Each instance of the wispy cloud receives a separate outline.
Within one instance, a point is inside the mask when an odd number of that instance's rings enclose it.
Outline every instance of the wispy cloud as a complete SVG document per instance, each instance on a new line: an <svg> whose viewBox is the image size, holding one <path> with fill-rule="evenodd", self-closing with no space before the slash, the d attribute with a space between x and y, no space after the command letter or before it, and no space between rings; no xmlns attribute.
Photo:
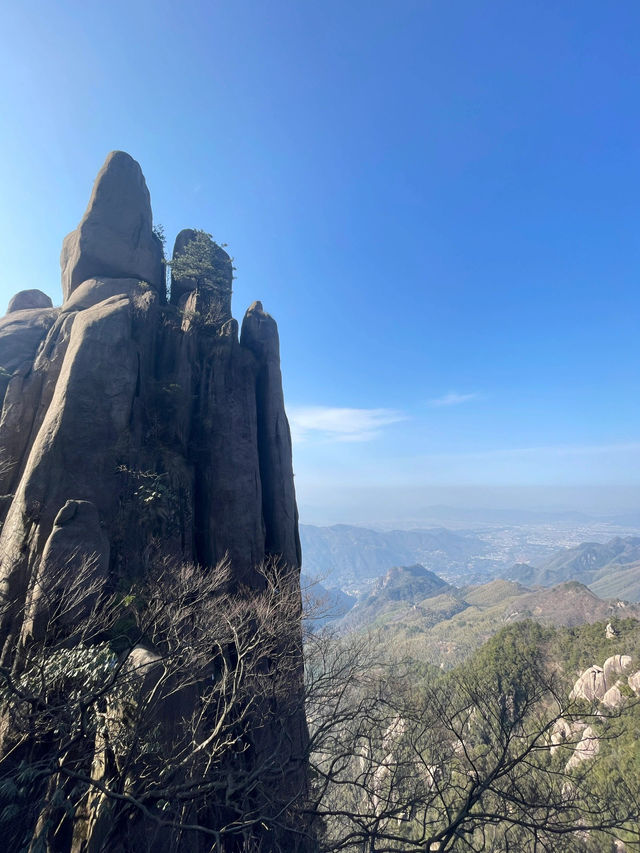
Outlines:
<svg viewBox="0 0 640 853"><path fill-rule="evenodd" d="M441 397L430 400L428 404L432 407L445 407L459 405L472 400L478 399L480 395L476 392L463 394L453 391L451 391Z"/></svg>
<svg viewBox="0 0 640 853"><path fill-rule="evenodd" d="M385 427L407 419L402 412L389 409L376 409L344 408L317 406L292 406L287 409L291 427L293 440L298 443L311 440L350 442L360 442L375 439Z"/></svg>

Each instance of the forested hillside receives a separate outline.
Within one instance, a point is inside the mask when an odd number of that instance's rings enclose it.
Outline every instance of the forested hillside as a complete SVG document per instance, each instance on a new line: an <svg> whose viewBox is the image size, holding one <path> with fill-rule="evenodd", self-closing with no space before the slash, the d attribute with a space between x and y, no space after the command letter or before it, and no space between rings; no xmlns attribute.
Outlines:
<svg viewBox="0 0 640 853"><path fill-rule="evenodd" d="M550 588L531 589L520 583L499 579L477 586L457 588L420 566L393 568L336 623L339 629L345 631L368 631L383 645L393 644L420 659L448 668L460 662L507 624L530 619L546 626L576 626L602 620L608 621L626 617L640 618L640 606L617 599L606 600L599 597L584 585L574 581L565 582Z"/></svg>
<svg viewBox="0 0 640 853"><path fill-rule="evenodd" d="M640 733L640 622L633 618L567 628L544 627L527 619L505 627L461 663L445 673L398 644L372 645L369 638L353 632L334 646L330 696L317 697L313 689L326 679L326 646L316 637L308 648L309 703L315 794L325 819L323 840L332 849L400 851L518 851L522 853L597 853L635 849L639 836L640 760L637 744Z"/></svg>

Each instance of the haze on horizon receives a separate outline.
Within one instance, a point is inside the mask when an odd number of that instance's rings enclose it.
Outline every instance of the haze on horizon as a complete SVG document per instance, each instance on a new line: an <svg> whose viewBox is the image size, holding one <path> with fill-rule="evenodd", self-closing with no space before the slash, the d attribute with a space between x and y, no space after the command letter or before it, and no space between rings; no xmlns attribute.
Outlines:
<svg viewBox="0 0 640 853"><path fill-rule="evenodd" d="M630 0L608 7L590 0L577 4L502 0L476 7L461 0L305 4L248 0L232 3L115 0L108 5L27 0L0 11L3 135L0 141L2 303L22 288L41 288L60 303L58 255L64 235L75 227L95 175L109 150L124 149L140 162L149 186L156 221L164 225L170 244L181 227L201 227L229 245L238 268L233 311L237 317L257 298L279 323L286 400L293 433L297 492L302 521L376 523L418 522L432 505L622 514L640 511L639 297L640 162L637 154L640 5Z"/></svg>

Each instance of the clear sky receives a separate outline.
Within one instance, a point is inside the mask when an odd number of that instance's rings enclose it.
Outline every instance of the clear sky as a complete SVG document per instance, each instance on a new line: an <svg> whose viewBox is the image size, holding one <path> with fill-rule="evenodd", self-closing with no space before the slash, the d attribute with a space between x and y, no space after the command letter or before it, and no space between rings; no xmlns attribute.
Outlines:
<svg viewBox="0 0 640 853"><path fill-rule="evenodd" d="M21 0L0 11L0 163L1 303L20 289L38 287L60 302L58 258L61 242L83 213L95 175L110 149L125 149L143 165L156 218L171 240L182 227L201 227L229 245L237 266L234 300L236 317L257 297L279 322L286 398L295 437L294 460L302 520L384 521L433 503L567 507L604 512L640 508L639 284L640 262L640 3L545 0L242 0L183 2L125 0Z"/></svg>

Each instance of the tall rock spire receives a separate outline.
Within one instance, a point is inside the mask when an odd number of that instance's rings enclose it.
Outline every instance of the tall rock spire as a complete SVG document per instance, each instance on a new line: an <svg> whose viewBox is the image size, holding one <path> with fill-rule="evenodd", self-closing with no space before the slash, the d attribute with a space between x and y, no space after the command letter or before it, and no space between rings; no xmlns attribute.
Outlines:
<svg viewBox="0 0 640 853"><path fill-rule="evenodd" d="M149 192L139 164L126 152L114 151L109 154L96 179L88 206L78 227L64 239L61 255L62 288L65 301L79 284L91 278L102 276L117 278L135 278L149 282L160 292L164 292L164 272L162 262L162 244L154 233Z"/></svg>
<svg viewBox="0 0 640 853"><path fill-rule="evenodd" d="M61 558L74 568L85 556L94 565L94 578L110 590L143 575L156 558L194 562L205 571L226 556L230 559L232 584L261 590L266 582L259 569L266 556L276 558L297 584L300 554L289 432L282 393L277 326L257 302L247 312L240 341L237 323L230 316L231 260L219 246L215 256L229 298L215 316L193 309L199 320L186 320L194 289L186 279L174 279L170 306L165 302L161 243L153 233L149 194L139 165L125 152L112 152L99 173L87 209L77 229L65 238L61 256L64 303L60 309L51 308L45 298L20 297L0 326L0 391L0 596L5 605L0 626L0 648L5 666L18 665L21 647L35 634L44 611L40 591ZM287 747L293 754L287 790L303 787L304 717L296 711ZM179 249L193 232L181 232ZM269 732L261 732L262 747L269 742Z"/></svg>

